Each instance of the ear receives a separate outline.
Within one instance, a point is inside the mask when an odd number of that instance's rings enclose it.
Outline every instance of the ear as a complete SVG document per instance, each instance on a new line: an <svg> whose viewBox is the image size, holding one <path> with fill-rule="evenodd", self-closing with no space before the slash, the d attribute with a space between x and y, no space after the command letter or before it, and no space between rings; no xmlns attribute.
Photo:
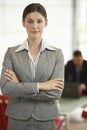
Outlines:
<svg viewBox="0 0 87 130"><path fill-rule="evenodd" d="M45 27L47 27L48 23L48 19L46 19L45 22Z"/></svg>

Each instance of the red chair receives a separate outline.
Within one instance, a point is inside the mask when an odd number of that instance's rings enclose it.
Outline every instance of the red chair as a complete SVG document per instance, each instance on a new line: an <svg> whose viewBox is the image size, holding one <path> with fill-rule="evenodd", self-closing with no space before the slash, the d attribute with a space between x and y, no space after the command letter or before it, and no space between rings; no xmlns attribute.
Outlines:
<svg viewBox="0 0 87 130"><path fill-rule="evenodd" d="M56 128L56 130L60 130L60 128L64 125L65 121L65 117L63 116L61 116L59 117L54 120Z"/></svg>
<svg viewBox="0 0 87 130"><path fill-rule="evenodd" d="M82 115L83 118L86 119L87 119L87 110L83 110Z"/></svg>
<svg viewBox="0 0 87 130"><path fill-rule="evenodd" d="M0 130L7 130L7 124L8 118L5 114L5 112L8 100L8 96L6 96L0 95Z"/></svg>

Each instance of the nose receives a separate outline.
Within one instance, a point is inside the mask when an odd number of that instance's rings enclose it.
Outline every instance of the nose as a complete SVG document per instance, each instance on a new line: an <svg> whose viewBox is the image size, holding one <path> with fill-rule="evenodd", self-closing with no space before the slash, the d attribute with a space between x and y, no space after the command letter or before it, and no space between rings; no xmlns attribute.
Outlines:
<svg viewBox="0 0 87 130"><path fill-rule="evenodd" d="M37 28L38 26L37 22L34 22L33 27L33 28Z"/></svg>

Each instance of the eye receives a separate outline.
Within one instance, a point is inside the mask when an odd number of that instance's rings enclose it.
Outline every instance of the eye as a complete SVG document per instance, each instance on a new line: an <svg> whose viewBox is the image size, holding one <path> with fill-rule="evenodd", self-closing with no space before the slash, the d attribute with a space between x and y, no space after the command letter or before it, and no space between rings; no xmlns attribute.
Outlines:
<svg viewBox="0 0 87 130"><path fill-rule="evenodd" d="M31 19L27 21L29 22L27 23L33 24L35 22Z"/></svg>
<svg viewBox="0 0 87 130"><path fill-rule="evenodd" d="M39 23L39 24L43 22L40 18L39 20L38 18L37 23Z"/></svg>

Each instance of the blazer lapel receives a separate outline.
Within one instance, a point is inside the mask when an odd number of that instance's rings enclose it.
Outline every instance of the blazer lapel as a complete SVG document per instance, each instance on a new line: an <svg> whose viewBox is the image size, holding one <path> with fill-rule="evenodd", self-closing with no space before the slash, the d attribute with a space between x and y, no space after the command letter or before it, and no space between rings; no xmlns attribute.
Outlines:
<svg viewBox="0 0 87 130"><path fill-rule="evenodd" d="M32 80L31 67L31 65L29 61L29 58L27 50L22 50L24 51L19 52L20 58L20 63L24 71L24 75L25 73L27 77L24 77L28 79L30 78Z"/></svg>
<svg viewBox="0 0 87 130"><path fill-rule="evenodd" d="M45 72L45 65L48 64L43 61L47 61L46 57L46 53L42 52L39 58L39 59L36 70L35 76L35 80L36 82L42 79L42 77Z"/></svg>

